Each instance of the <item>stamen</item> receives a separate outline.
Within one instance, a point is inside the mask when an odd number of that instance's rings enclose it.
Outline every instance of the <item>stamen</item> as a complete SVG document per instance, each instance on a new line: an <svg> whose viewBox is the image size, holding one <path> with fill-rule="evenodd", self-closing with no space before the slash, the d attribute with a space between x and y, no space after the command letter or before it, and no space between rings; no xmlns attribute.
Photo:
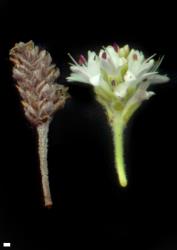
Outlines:
<svg viewBox="0 0 177 250"><path fill-rule="evenodd" d="M86 62L86 58L81 54L78 61L80 65L87 63Z"/></svg>
<svg viewBox="0 0 177 250"><path fill-rule="evenodd" d="M141 81L145 82L149 79L145 78Z"/></svg>
<svg viewBox="0 0 177 250"><path fill-rule="evenodd" d="M138 60L138 57L136 53L134 53L133 56L133 60L136 60L134 61Z"/></svg>
<svg viewBox="0 0 177 250"><path fill-rule="evenodd" d="M115 80L112 80L111 83L114 88L116 85L116 84Z"/></svg>
<svg viewBox="0 0 177 250"><path fill-rule="evenodd" d="M103 52L102 54L102 58L106 60L107 56L106 52Z"/></svg>
<svg viewBox="0 0 177 250"><path fill-rule="evenodd" d="M114 41L113 46L114 49L117 53L119 51L119 47L117 43L115 42Z"/></svg>

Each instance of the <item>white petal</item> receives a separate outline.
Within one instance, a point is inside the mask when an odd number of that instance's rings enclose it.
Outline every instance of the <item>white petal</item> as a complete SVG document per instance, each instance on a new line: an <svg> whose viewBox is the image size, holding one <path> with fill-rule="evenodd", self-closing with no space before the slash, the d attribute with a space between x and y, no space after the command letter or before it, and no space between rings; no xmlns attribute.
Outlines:
<svg viewBox="0 0 177 250"><path fill-rule="evenodd" d="M119 56L119 55L114 49L112 46L107 46L105 50L101 50L99 54L100 65L103 70L108 74L113 76L114 75L118 75L120 68L123 64L127 63L127 60L124 58ZM106 57L105 60L102 56L103 53L106 53Z"/></svg>
<svg viewBox="0 0 177 250"><path fill-rule="evenodd" d="M130 71L128 70L124 76L124 80L127 81L131 81L136 79L135 75Z"/></svg>
<svg viewBox="0 0 177 250"><path fill-rule="evenodd" d="M90 83L95 86L98 86L100 83L100 74L97 74L97 75L90 77Z"/></svg>
<svg viewBox="0 0 177 250"><path fill-rule="evenodd" d="M132 49L129 54L128 57L128 63L131 70L135 68L137 68L137 66L142 64L144 60L144 56L142 52L140 52L137 50ZM137 58L135 61L134 56L138 57Z"/></svg>
<svg viewBox="0 0 177 250"><path fill-rule="evenodd" d="M135 75L139 76L146 73L147 72L149 72L154 65L155 61L152 59L147 62L142 64L139 68L139 70L137 70L137 74Z"/></svg>
<svg viewBox="0 0 177 250"><path fill-rule="evenodd" d="M73 81L80 82L89 83L89 79L85 76L83 74L71 73L71 75L65 79L67 79L67 81L72 82Z"/></svg>
<svg viewBox="0 0 177 250"><path fill-rule="evenodd" d="M123 98L126 96L127 92L128 89L131 84L131 82L126 81L128 82L123 82L118 85L115 91L115 95L118 97Z"/></svg>
<svg viewBox="0 0 177 250"><path fill-rule="evenodd" d="M147 100L152 96L156 94L152 91L146 91L146 96L145 97Z"/></svg>
<svg viewBox="0 0 177 250"><path fill-rule="evenodd" d="M165 75L156 74L154 75L153 75L149 77L148 76L148 80L152 83L165 83L169 81L171 79L169 77Z"/></svg>
<svg viewBox="0 0 177 250"><path fill-rule="evenodd" d="M137 107L141 105L141 103L145 100L147 100L156 93L152 92L148 91L150 92L148 92L140 88L138 88L134 95L129 99L124 108L122 115L123 117L127 117L126 116L130 111L134 105L137 105Z"/></svg>
<svg viewBox="0 0 177 250"><path fill-rule="evenodd" d="M109 63L110 62L106 59L100 58L100 65L103 70L109 75L113 75L115 71L115 69L113 65Z"/></svg>
<svg viewBox="0 0 177 250"><path fill-rule="evenodd" d="M88 61L87 66L84 67L86 67L89 74L89 75L94 76L98 74L100 74L100 66L98 58L96 54L94 53L96 52L93 52L89 51L88 54Z"/></svg>
<svg viewBox="0 0 177 250"><path fill-rule="evenodd" d="M91 51L88 51L88 64L87 62L88 67L93 67L91 66L95 63L96 53Z"/></svg>
<svg viewBox="0 0 177 250"><path fill-rule="evenodd" d="M114 68L117 68L123 65L124 63L123 57L122 59L112 46L108 46L106 49L106 51L111 61L114 66Z"/></svg>

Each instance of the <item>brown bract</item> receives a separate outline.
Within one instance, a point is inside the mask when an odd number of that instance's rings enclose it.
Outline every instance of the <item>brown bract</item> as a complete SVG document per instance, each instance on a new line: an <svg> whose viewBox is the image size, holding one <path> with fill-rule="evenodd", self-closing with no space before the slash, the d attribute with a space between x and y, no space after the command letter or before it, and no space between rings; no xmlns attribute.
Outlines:
<svg viewBox="0 0 177 250"><path fill-rule="evenodd" d="M51 119L52 116L57 109L62 108L68 95L67 94L67 88L63 86L56 83L56 79L59 77L60 73L59 69L57 68L55 64L52 64L52 59L50 55L46 50L42 50L37 46L35 46L33 41L30 41L26 43L21 42L17 43L10 51L10 60L14 63L13 72L13 77L17 82L16 86L21 96L22 100L22 104L27 118L33 125L37 126Z"/></svg>

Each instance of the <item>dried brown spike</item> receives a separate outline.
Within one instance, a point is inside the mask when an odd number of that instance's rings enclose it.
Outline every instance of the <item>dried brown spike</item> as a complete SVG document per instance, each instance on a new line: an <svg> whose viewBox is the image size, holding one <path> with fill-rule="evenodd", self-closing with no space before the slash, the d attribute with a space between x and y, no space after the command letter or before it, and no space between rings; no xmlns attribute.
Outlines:
<svg viewBox="0 0 177 250"><path fill-rule="evenodd" d="M59 69L52 63L52 59L49 53L45 50L40 50L38 46L35 46L33 41L30 41L26 43L21 42L17 43L10 51L10 60L14 63L13 72L13 77L17 82L16 86L19 92L22 99L21 102L25 112L26 117L33 125L37 127L39 151L40 167L42 179L42 185L43 189L45 206L50 208L52 205L52 201L50 191L48 176L47 156L48 134L49 125L52 117L56 110L63 107L68 96L67 92L67 88L54 82L59 77L60 73Z"/></svg>
<svg viewBox="0 0 177 250"><path fill-rule="evenodd" d="M55 111L64 105L65 101L67 97L67 90L64 86L54 83L60 74L59 69L52 63L52 59L49 53L45 50L40 50L39 47L34 45L33 41L30 41L26 43L21 42L16 44L10 51L10 60L14 63L13 72L13 77L17 82L17 88L25 105L23 105L24 110L26 116L31 123L36 126L46 121L46 119L50 120Z"/></svg>

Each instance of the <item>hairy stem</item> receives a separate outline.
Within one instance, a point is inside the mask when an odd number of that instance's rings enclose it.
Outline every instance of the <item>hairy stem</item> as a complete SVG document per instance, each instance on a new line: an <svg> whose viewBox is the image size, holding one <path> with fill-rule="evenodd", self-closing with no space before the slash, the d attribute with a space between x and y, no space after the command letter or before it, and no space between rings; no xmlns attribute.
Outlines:
<svg viewBox="0 0 177 250"><path fill-rule="evenodd" d="M50 207L52 206L52 202L50 190L48 174L47 154L48 152L48 135L49 125L49 121L47 122L42 124L38 126L37 125L38 139L38 148L40 164L40 169L42 181L42 186L44 198L44 203L46 207Z"/></svg>
<svg viewBox="0 0 177 250"><path fill-rule="evenodd" d="M121 118L117 117L115 117L112 122L112 127L114 144L115 162L117 172L119 180L119 182L122 187L126 187L128 183L126 175L124 157L124 143L123 145L124 137L123 139L124 133L125 125Z"/></svg>

